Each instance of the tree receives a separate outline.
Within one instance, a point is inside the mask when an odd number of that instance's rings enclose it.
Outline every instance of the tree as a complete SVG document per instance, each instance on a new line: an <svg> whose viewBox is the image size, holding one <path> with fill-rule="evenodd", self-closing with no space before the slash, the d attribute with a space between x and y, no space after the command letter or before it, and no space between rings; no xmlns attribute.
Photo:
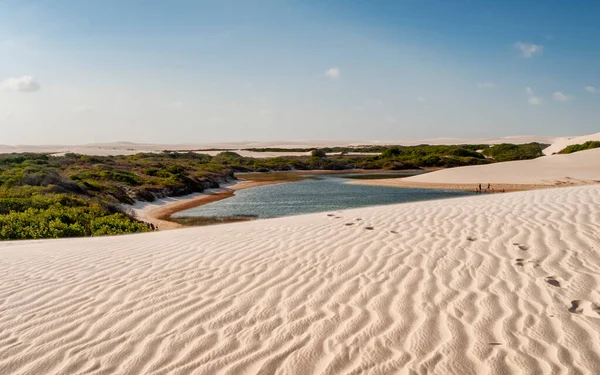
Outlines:
<svg viewBox="0 0 600 375"><path fill-rule="evenodd" d="M311 156L321 158L323 158L327 156L325 151L321 149L315 149L311 151Z"/></svg>

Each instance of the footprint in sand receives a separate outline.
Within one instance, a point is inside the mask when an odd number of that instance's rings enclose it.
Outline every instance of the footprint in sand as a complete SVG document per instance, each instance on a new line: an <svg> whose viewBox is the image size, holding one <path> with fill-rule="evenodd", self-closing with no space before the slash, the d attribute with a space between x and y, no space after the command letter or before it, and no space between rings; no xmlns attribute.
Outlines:
<svg viewBox="0 0 600 375"><path fill-rule="evenodd" d="M347 223L343 225L347 226L351 226L355 224L353 223Z"/></svg>
<svg viewBox="0 0 600 375"><path fill-rule="evenodd" d="M540 267L540 264L537 262L533 260L530 260L528 261L523 258L517 258L516 260L515 258L516 265L522 267L527 265L531 265L535 268Z"/></svg>
<svg viewBox="0 0 600 375"><path fill-rule="evenodd" d="M529 249L530 248L526 245L518 243L513 243L514 246L517 246L518 249L521 250L525 251Z"/></svg>
<svg viewBox="0 0 600 375"><path fill-rule="evenodd" d="M396 234L399 232L392 230L391 229L390 233Z"/></svg>
<svg viewBox="0 0 600 375"><path fill-rule="evenodd" d="M333 217L336 215L332 214L327 214L328 217Z"/></svg>
<svg viewBox="0 0 600 375"><path fill-rule="evenodd" d="M549 276L545 278L545 281L549 284L556 287L561 287L561 285L559 281L553 276Z"/></svg>
<svg viewBox="0 0 600 375"><path fill-rule="evenodd" d="M467 239L469 241L473 242L477 240L477 238L472 236L468 236Z"/></svg>
<svg viewBox="0 0 600 375"><path fill-rule="evenodd" d="M600 306L597 304L588 301L576 300L571 301L571 306L568 311L575 314L582 314L588 316L594 317L593 312L600 316Z"/></svg>
<svg viewBox="0 0 600 375"><path fill-rule="evenodd" d="M372 230L375 228L368 226L364 228L367 230Z"/></svg>

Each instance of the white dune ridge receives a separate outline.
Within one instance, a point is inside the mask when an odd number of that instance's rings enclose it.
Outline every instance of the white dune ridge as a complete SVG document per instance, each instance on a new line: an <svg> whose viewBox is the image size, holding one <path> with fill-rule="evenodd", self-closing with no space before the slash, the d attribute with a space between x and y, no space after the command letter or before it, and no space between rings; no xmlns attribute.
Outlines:
<svg viewBox="0 0 600 375"><path fill-rule="evenodd" d="M597 373L600 363L600 185L584 186L394 205L128 236L0 243L0 374L403 374L426 373L436 374Z"/></svg>
<svg viewBox="0 0 600 375"><path fill-rule="evenodd" d="M558 139L543 151L545 155L551 155L559 152L571 145L580 144L590 141L600 141L600 133L593 134L577 137L567 137Z"/></svg>

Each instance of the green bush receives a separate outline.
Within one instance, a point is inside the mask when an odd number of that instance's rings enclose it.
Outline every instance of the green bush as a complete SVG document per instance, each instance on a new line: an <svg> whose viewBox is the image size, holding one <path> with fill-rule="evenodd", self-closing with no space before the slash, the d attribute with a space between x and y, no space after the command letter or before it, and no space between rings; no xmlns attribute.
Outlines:
<svg viewBox="0 0 600 375"><path fill-rule="evenodd" d="M571 145L560 151L559 154L568 154L581 151L587 150L589 149L600 148L600 141L589 141L582 144L579 144Z"/></svg>

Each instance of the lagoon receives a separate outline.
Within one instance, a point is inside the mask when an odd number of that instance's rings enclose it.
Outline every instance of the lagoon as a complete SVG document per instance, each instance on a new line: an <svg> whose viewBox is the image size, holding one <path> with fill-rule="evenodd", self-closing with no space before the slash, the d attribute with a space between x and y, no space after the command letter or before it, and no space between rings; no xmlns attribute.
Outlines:
<svg viewBox="0 0 600 375"><path fill-rule="evenodd" d="M467 196L475 193L462 191L390 187L349 184L354 178L374 178L378 176L361 174L333 174L329 175L319 175L300 181L263 186L237 191L233 197L225 199L176 213L173 217L200 217L223 218L237 217L256 218L269 218L370 206L391 204L448 198Z"/></svg>

